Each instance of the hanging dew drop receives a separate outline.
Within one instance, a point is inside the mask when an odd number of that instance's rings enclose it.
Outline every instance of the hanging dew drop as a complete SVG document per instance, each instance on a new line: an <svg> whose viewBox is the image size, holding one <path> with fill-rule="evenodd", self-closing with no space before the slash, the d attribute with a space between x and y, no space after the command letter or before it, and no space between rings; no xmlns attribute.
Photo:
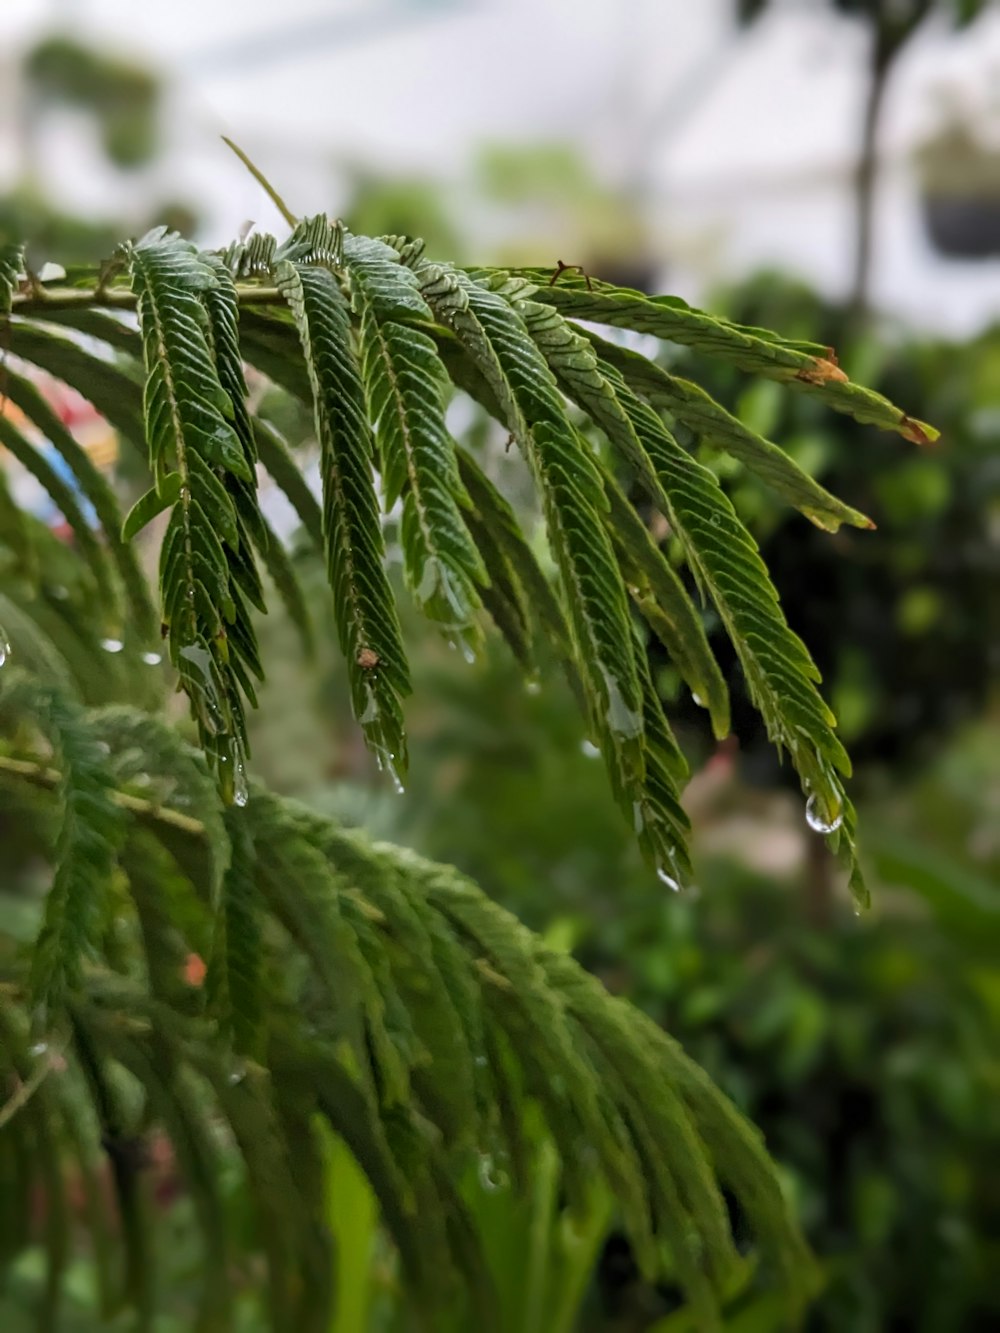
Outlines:
<svg viewBox="0 0 1000 1333"><path fill-rule="evenodd" d="M390 777L397 795L404 795L405 787L395 766L395 754L379 747L375 752L375 759L378 770L385 773Z"/></svg>
<svg viewBox="0 0 1000 1333"><path fill-rule="evenodd" d="M541 691L541 686L539 681L529 679L525 684L525 690L528 695L537 696Z"/></svg>
<svg viewBox="0 0 1000 1333"><path fill-rule="evenodd" d="M679 881L673 877L662 867L657 867L656 873L659 880L673 892L679 893L681 890L681 885Z"/></svg>
<svg viewBox="0 0 1000 1333"><path fill-rule="evenodd" d="M4 666L11 652L10 644L6 639L1 628L0 628L0 669Z"/></svg>
<svg viewBox="0 0 1000 1333"><path fill-rule="evenodd" d="M160 654L155 652L144 652L141 656L142 661L146 664L152 666L158 665L162 662L162 658Z"/></svg>
<svg viewBox="0 0 1000 1333"><path fill-rule="evenodd" d="M588 739L584 739L581 743L580 749L583 755L589 758L600 758L600 748Z"/></svg>
<svg viewBox="0 0 1000 1333"><path fill-rule="evenodd" d="M246 1066L241 1064L232 1070L228 1076L228 1082L231 1086L235 1086L241 1083L246 1078Z"/></svg>
<svg viewBox="0 0 1000 1333"><path fill-rule="evenodd" d="M839 812L830 823L825 820L818 807L817 797L814 793L808 798L805 809L806 822L813 831L823 834L827 834L837 831L843 822L843 813Z"/></svg>
<svg viewBox="0 0 1000 1333"><path fill-rule="evenodd" d="M615 736L630 739L640 735L642 728L642 718L639 712L630 708L626 702L618 681L602 667L602 672L608 697L607 722L610 729Z"/></svg>
<svg viewBox="0 0 1000 1333"><path fill-rule="evenodd" d="M237 756L234 766L233 791L233 801L235 805L242 808L247 805L249 794L245 765L242 757Z"/></svg>
<svg viewBox="0 0 1000 1333"><path fill-rule="evenodd" d="M123 642L118 639L109 637L101 640L101 647L109 653L116 654L122 651L124 647Z"/></svg>
<svg viewBox="0 0 1000 1333"><path fill-rule="evenodd" d="M48 1043L44 1041L38 1041L29 1048L29 1053L35 1057L43 1057L48 1051Z"/></svg>
<svg viewBox="0 0 1000 1333"><path fill-rule="evenodd" d="M691 697L693 702L698 706L703 708L706 706L703 699L699 694L692 692Z"/></svg>

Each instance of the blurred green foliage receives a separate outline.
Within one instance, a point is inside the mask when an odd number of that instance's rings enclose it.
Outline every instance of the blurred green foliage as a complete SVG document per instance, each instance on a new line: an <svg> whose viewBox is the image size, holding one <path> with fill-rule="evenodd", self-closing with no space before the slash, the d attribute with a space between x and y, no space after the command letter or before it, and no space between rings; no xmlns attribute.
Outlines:
<svg viewBox="0 0 1000 1333"><path fill-rule="evenodd" d="M124 219L112 215L84 217L67 211L43 188L33 155L50 110L68 105L89 117L96 130L101 153L117 170L136 171L154 162L164 149L161 77L148 64L108 53L57 29L26 50L22 62L24 94L19 112L26 153L22 176L0 198L0 234L27 238L29 262L38 270L47 260L76 263L99 263L109 258L125 232L138 235L161 223L188 235L197 227L198 217L191 204L179 199L165 199L143 216Z"/></svg>
<svg viewBox="0 0 1000 1333"><path fill-rule="evenodd" d="M160 145L160 80L144 65L110 55L88 43L81 43L72 36L55 33L36 44L26 57L25 72L35 95L45 101L66 103L89 111L97 120L106 154L120 168L132 168L144 165L157 153Z"/></svg>

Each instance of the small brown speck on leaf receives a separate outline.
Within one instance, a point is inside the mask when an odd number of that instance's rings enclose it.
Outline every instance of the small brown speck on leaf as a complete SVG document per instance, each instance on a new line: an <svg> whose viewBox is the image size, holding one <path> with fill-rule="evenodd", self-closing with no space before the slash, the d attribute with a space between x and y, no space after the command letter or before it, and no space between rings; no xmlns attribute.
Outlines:
<svg viewBox="0 0 1000 1333"><path fill-rule="evenodd" d="M192 987L198 987L202 985L207 973L207 966L199 954L193 952L188 954L182 968L183 980Z"/></svg>
<svg viewBox="0 0 1000 1333"><path fill-rule="evenodd" d="M809 383L820 385L830 382L848 382L848 376L838 365L835 358L831 359L817 357L812 359L811 366L800 369L795 377Z"/></svg>
<svg viewBox="0 0 1000 1333"><path fill-rule="evenodd" d="M367 671L373 669L379 665L380 659L377 653L370 648L364 647L358 654L356 660L358 666L362 669Z"/></svg>

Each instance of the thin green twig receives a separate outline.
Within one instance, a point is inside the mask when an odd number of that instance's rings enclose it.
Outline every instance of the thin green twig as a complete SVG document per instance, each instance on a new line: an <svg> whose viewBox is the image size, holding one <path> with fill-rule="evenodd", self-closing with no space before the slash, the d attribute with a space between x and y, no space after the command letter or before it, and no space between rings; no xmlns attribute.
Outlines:
<svg viewBox="0 0 1000 1333"><path fill-rule="evenodd" d="M226 136L222 135L223 141L236 155L263 188L289 225L294 228L297 224L298 220L285 203L276 190L260 170L239 146Z"/></svg>

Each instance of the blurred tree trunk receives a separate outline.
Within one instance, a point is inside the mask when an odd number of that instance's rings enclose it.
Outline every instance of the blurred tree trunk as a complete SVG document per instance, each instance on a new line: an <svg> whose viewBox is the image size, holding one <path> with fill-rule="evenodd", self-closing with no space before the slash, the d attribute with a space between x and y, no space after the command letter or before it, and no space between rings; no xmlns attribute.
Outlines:
<svg viewBox="0 0 1000 1333"><path fill-rule="evenodd" d="M875 0L871 7L870 20L872 28L867 90L863 112L860 151L855 177L855 237L854 270L850 293L850 306L855 315L863 315L868 303L872 260L878 161L878 141L885 95L893 67L901 51L931 10L931 0L916 0L908 11L893 0Z"/></svg>
<svg viewBox="0 0 1000 1333"><path fill-rule="evenodd" d="M851 308L858 313L863 312L867 305L871 271L878 160L878 135L884 98L893 56L879 60L878 41L876 37L876 52L871 64L863 115L861 149L855 180L855 242L854 265L850 296Z"/></svg>

